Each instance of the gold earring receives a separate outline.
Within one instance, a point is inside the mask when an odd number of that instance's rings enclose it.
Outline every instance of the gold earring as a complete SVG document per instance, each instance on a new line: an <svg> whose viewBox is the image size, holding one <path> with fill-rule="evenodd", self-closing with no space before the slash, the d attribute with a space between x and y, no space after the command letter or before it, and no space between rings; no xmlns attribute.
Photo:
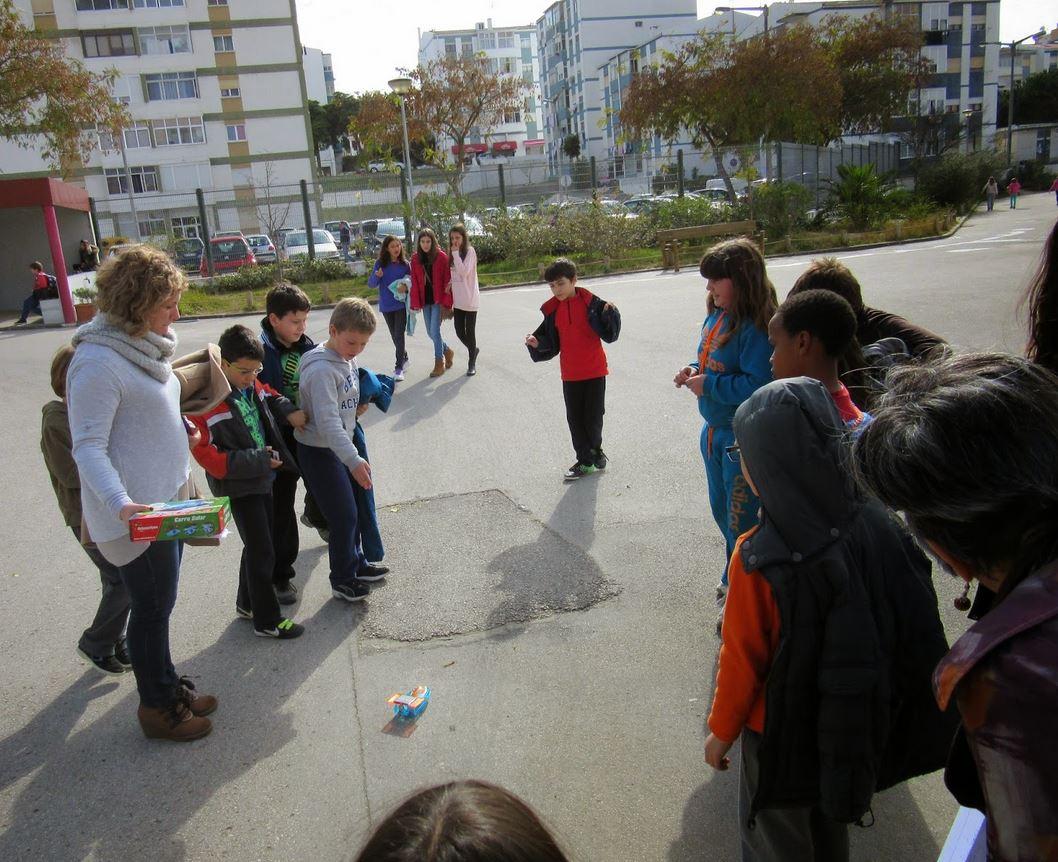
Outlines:
<svg viewBox="0 0 1058 862"><path fill-rule="evenodd" d="M971 609L971 601L968 596L970 588L970 584L968 581L961 596L956 597L953 601L954 607L961 612L965 612Z"/></svg>

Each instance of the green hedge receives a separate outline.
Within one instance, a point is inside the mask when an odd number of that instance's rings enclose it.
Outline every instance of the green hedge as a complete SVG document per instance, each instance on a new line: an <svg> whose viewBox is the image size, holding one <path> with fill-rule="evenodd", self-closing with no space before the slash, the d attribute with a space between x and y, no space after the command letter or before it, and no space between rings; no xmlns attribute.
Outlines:
<svg viewBox="0 0 1058 862"><path fill-rule="evenodd" d="M209 292L218 293L227 293L241 291L267 289L281 280L286 280L295 284L318 283L342 280L351 278L344 261L334 259L309 261L305 258L297 261L244 267L229 275L215 277Z"/></svg>

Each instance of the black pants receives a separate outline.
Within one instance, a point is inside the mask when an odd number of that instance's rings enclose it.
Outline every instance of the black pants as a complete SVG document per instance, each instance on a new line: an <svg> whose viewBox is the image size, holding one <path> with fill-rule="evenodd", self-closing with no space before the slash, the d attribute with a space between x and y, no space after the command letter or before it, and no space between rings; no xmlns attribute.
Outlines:
<svg viewBox="0 0 1058 862"><path fill-rule="evenodd" d="M275 554L273 546L273 502L271 494L256 494L231 499L232 516L243 544L236 602L239 607L252 610L254 627L260 630L274 628L282 618L272 579L275 563Z"/></svg>
<svg viewBox="0 0 1058 862"><path fill-rule="evenodd" d="M331 585L350 584L366 565L358 522L358 512L353 486L355 482L348 470L331 449L304 445L298 442L298 457L306 483L313 492L328 520L330 530L328 544Z"/></svg>
<svg viewBox="0 0 1058 862"><path fill-rule="evenodd" d="M406 341L407 311L404 307L395 311L386 311L382 313L390 333L395 349L395 359L394 368L403 368L408 359L408 355L406 351Z"/></svg>
<svg viewBox="0 0 1058 862"><path fill-rule="evenodd" d="M299 528L295 505L299 474L281 470L276 472L272 490L274 536L273 543L275 558L273 580L274 584L284 584L295 577L294 565L299 552ZM311 493L306 490L305 503L305 515L314 527L326 529L327 522ZM283 428L284 443L293 457L296 452L296 443L291 429Z"/></svg>
<svg viewBox="0 0 1058 862"><path fill-rule="evenodd" d="M585 464L593 463L595 459L594 451L602 448L602 438L603 418L605 410L605 376L581 381L563 381L563 392L566 409L566 414L573 444L578 461Z"/></svg>
<svg viewBox="0 0 1058 862"><path fill-rule="evenodd" d="M476 311L466 311L455 308L453 321L455 332L459 340L468 350L469 354L473 358L476 347Z"/></svg>
<svg viewBox="0 0 1058 862"><path fill-rule="evenodd" d="M86 653L92 656L110 656L114 654L114 647L123 638L130 611L130 599L118 568L111 564L96 547L81 547L98 569L101 585L101 598L92 623L82 634L78 645ZM80 544L80 528L71 527L74 536Z"/></svg>

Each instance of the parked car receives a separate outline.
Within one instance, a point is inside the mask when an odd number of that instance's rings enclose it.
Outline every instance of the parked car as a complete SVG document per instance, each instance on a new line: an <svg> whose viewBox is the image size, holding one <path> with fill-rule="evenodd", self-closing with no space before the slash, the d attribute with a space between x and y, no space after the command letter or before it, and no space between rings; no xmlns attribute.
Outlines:
<svg viewBox="0 0 1058 862"><path fill-rule="evenodd" d="M371 172L381 172L400 173L403 169L403 163L398 161L391 162L381 161L373 161L368 164L368 170Z"/></svg>
<svg viewBox="0 0 1058 862"><path fill-rule="evenodd" d="M244 233L240 230L232 230L230 231L219 231L212 234L211 237L221 238L230 237L245 237Z"/></svg>
<svg viewBox="0 0 1058 862"><path fill-rule="evenodd" d="M200 268L205 246L202 240L197 237L189 237L176 240L174 244L174 260L180 268L188 272L198 272Z"/></svg>
<svg viewBox="0 0 1058 862"><path fill-rule="evenodd" d="M220 274L234 272L244 266L256 265L256 258L251 248L244 237L240 236L213 237L210 241L214 274ZM207 256L203 254L201 258L200 269L200 274L205 276L209 273Z"/></svg>
<svg viewBox="0 0 1058 862"><path fill-rule="evenodd" d="M277 259L276 247L267 235L259 234L247 236L246 239L251 248L258 263L275 263Z"/></svg>
<svg viewBox="0 0 1058 862"><path fill-rule="evenodd" d="M388 235L392 235L400 238L404 238L404 223L403 218L389 218L387 219L378 219L376 225L376 229L375 233L381 243L382 238Z"/></svg>
<svg viewBox="0 0 1058 862"><path fill-rule="evenodd" d="M295 230L281 236L278 251L279 257L284 260L289 260L299 257L308 256L308 236L306 230ZM317 259L338 259L340 254L337 246L328 232L320 228L313 228L312 235L315 255Z"/></svg>

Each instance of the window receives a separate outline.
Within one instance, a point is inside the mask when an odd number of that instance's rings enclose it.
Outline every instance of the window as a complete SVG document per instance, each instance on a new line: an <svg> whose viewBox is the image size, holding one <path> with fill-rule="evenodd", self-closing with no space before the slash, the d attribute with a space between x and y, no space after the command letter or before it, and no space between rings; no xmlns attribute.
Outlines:
<svg viewBox="0 0 1058 862"><path fill-rule="evenodd" d="M521 123L521 112L516 110L516 111L504 111L503 121L505 124L516 123Z"/></svg>
<svg viewBox="0 0 1058 862"><path fill-rule="evenodd" d="M446 39L445 44L445 54L446 58L455 58L457 55L457 47L454 39Z"/></svg>
<svg viewBox="0 0 1058 862"><path fill-rule="evenodd" d="M226 126L227 140L231 142L245 141L246 137L245 124L231 124Z"/></svg>
<svg viewBox="0 0 1058 862"><path fill-rule="evenodd" d="M137 8L159 8L182 7L185 5L184 0L134 0L134 6Z"/></svg>
<svg viewBox="0 0 1058 862"><path fill-rule="evenodd" d="M490 50L496 48L496 34L492 31L482 31L478 37L478 44L479 50Z"/></svg>
<svg viewBox="0 0 1058 862"><path fill-rule="evenodd" d="M641 20L638 20L634 21L634 27L637 28L642 28L643 26L643 21Z"/></svg>
<svg viewBox="0 0 1058 862"><path fill-rule="evenodd" d="M213 38L214 48L215 52L234 52L233 36L229 34L227 35L214 35Z"/></svg>
<svg viewBox="0 0 1058 862"><path fill-rule="evenodd" d="M191 191L197 188L212 188L212 172L208 163L192 163L190 164L168 165L161 166L160 170L162 185L167 190L182 190Z"/></svg>
<svg viewBox="0 0 1058 862"><path fill-rule="evenodd" d="M201 238L200 220L198 216L184 216L171 218L171 227L174 238L184 239L196 237Z"/></svg>
<svg viewBox="0 0 1058 862"><path fill-rule="evenodd" d="M509 49L514 47L514 34L511 32L499 32L497 42L499 48L504 49L504 48Z"/></svg>
<svg viewBox="0 0 1058 862"><path fill-rule="evenodd" d="M151 146L151 139L149 127L146 123L135 123L137 124L123 130L123 135L125 147L127 149L143 148Z"/></svg>
<svg viewBox="0 0 1058 862"><path fill-rule="evenodd" d="M222 88L220 92L222 98L237 98L241 97L241 88L237 87L231 88Z"/></svg>
<svg viewBox="0 0 1058 862"><path fill-rule="evenodd" d="M131 30L113 30L91 33L83 33L81 37L84 58L120 56L129 56L136 55L135 41Z"/></svg>
<svg viewBox="0 0 1058 862"><path fill-rule="evenodd" d="M172 100L198 98L199 92L197 78L194 72L176 72L149 74L144 76L148 101Z"/></svg>
<svg viewBox="0 0 1058 862"><path fill-rule="evenodd" d="M191 53L191 41L187 25L177 26L161 26L141 28L137 31L142 53L146 55Z"/></svg>
<svg viewBox="0 0 1058 862"><path fill-rule="evenodd" d="M207 5L212 6L228 6L228 0L208 0Z"/></svg>
<svg viewBox="0 0 1058 862"><path fill-rule="evenodd" d="M205 143L204 125L201 117L174 117L154 121L154 137L156 146L170 146Z"/></svg>
<svg viewBox="0 0 1058 862"><path fill-rule="evenodd" d="M158 167L137 166L129 168L127 176L124 168L109 168L105 169L108 191L112 195L127 194L129 177L132 182L132 191L135 195L159 191Z"/></svg>
<svg viewBox="0 0 1058 862"><path fill-rule="evenodd" d="M114 134L106 127L98 124L96 128L96 133L98 140L98 148L104 152L117 150L118 148Z"/></svg>
<svg viewBox="0 0 1058 862"><path fill-rule="evenodd" d="M110 88L114 99L121 104L126 105L131 104L132 83L132 79L126 77L122 77L114 80Z"/></svg>
<svg viewBox="0 0 1058 862"><path fill-rule="evenodd" d="M129 0L77 0L75 8L79 11L100 11L116 9L129 9Z"/></svg>
<svg viewBox="0 0 1058 862"><path fill-rule="evenodd" d="M152 211L139 214L140 218L138 223L140 237L153 237L164 236L166 233L166 220L164 212Z"/></svg>

